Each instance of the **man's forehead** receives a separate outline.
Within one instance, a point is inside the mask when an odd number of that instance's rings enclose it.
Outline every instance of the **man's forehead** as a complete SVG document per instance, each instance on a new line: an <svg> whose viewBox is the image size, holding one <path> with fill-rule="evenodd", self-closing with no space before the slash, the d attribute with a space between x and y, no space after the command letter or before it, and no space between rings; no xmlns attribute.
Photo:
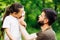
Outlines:
<svg viewBox="0 0 60 40"><path fill-rule="evenodd" d="M42 12L41 15L45 15L45 12Z"/></svg>

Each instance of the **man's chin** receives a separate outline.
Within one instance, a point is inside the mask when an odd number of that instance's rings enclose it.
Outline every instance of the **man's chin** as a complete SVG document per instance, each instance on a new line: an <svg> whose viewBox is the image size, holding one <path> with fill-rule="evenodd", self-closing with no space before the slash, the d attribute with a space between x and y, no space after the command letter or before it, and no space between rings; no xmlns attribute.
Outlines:
<svg viewBox="0 0 60 40"><path fill-rule="evenodd" d="M38 20L38 23L42 23L43 22Z"/></svg>
<svg viewBox="0 0 60 40"><path fill-rule="evenodd" d="M40 22L39 19L38 22Z"/></svg>
<svg viewBox="0 0 60 40"><path fill-rule="evenodd" d="M43 26L44 24L42 21L38 21L38 25Z"/></svg>

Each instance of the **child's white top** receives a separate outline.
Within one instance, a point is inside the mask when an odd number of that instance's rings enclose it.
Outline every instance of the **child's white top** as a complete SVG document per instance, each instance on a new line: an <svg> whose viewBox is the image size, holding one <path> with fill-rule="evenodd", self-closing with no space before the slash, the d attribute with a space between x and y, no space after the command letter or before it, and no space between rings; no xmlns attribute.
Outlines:
<svg viewBox="0 0 60 40"><path fill-rule="evenodd" d="M20 31L19 27L20 29L18 19L14 17L11 15L10 15L6 17L3 23L3 26L1 27L5 28L9 28L11 35L17 40L21 40L21 35ZM9 40L9 39L6 33L5 32L4 40Z"/></svg>

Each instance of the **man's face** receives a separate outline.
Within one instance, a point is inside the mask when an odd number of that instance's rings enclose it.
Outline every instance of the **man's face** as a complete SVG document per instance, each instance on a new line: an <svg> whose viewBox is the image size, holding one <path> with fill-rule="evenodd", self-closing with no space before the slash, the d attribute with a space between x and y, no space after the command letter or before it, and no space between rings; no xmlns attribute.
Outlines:
<svg viewBox="0 0 60 40"><path fill-rule="evenodd" d="M47 23L48 21L48 19L46 17L44 12L42 12L40 16L39 14L38 23L41 25L43 25Z"/></svg>
<svg viewBox="0 0 60 40"><path fill-rule="evenodd" d="M25 14L24 8L20 8L18 13L16 15L17 18L20 18L24 15L22 14L26 15Z"/></svg>

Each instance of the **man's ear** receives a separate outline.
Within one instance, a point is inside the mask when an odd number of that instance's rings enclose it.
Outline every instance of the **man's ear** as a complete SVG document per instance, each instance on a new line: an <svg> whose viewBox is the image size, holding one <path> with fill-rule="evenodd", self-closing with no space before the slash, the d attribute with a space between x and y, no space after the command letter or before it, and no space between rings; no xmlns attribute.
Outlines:
<svg viewBox="0 0 60 40"><path fill-rule="evenodd" d="M46 18L44 21L44 23L48 23L49 20Z"/></svg>

